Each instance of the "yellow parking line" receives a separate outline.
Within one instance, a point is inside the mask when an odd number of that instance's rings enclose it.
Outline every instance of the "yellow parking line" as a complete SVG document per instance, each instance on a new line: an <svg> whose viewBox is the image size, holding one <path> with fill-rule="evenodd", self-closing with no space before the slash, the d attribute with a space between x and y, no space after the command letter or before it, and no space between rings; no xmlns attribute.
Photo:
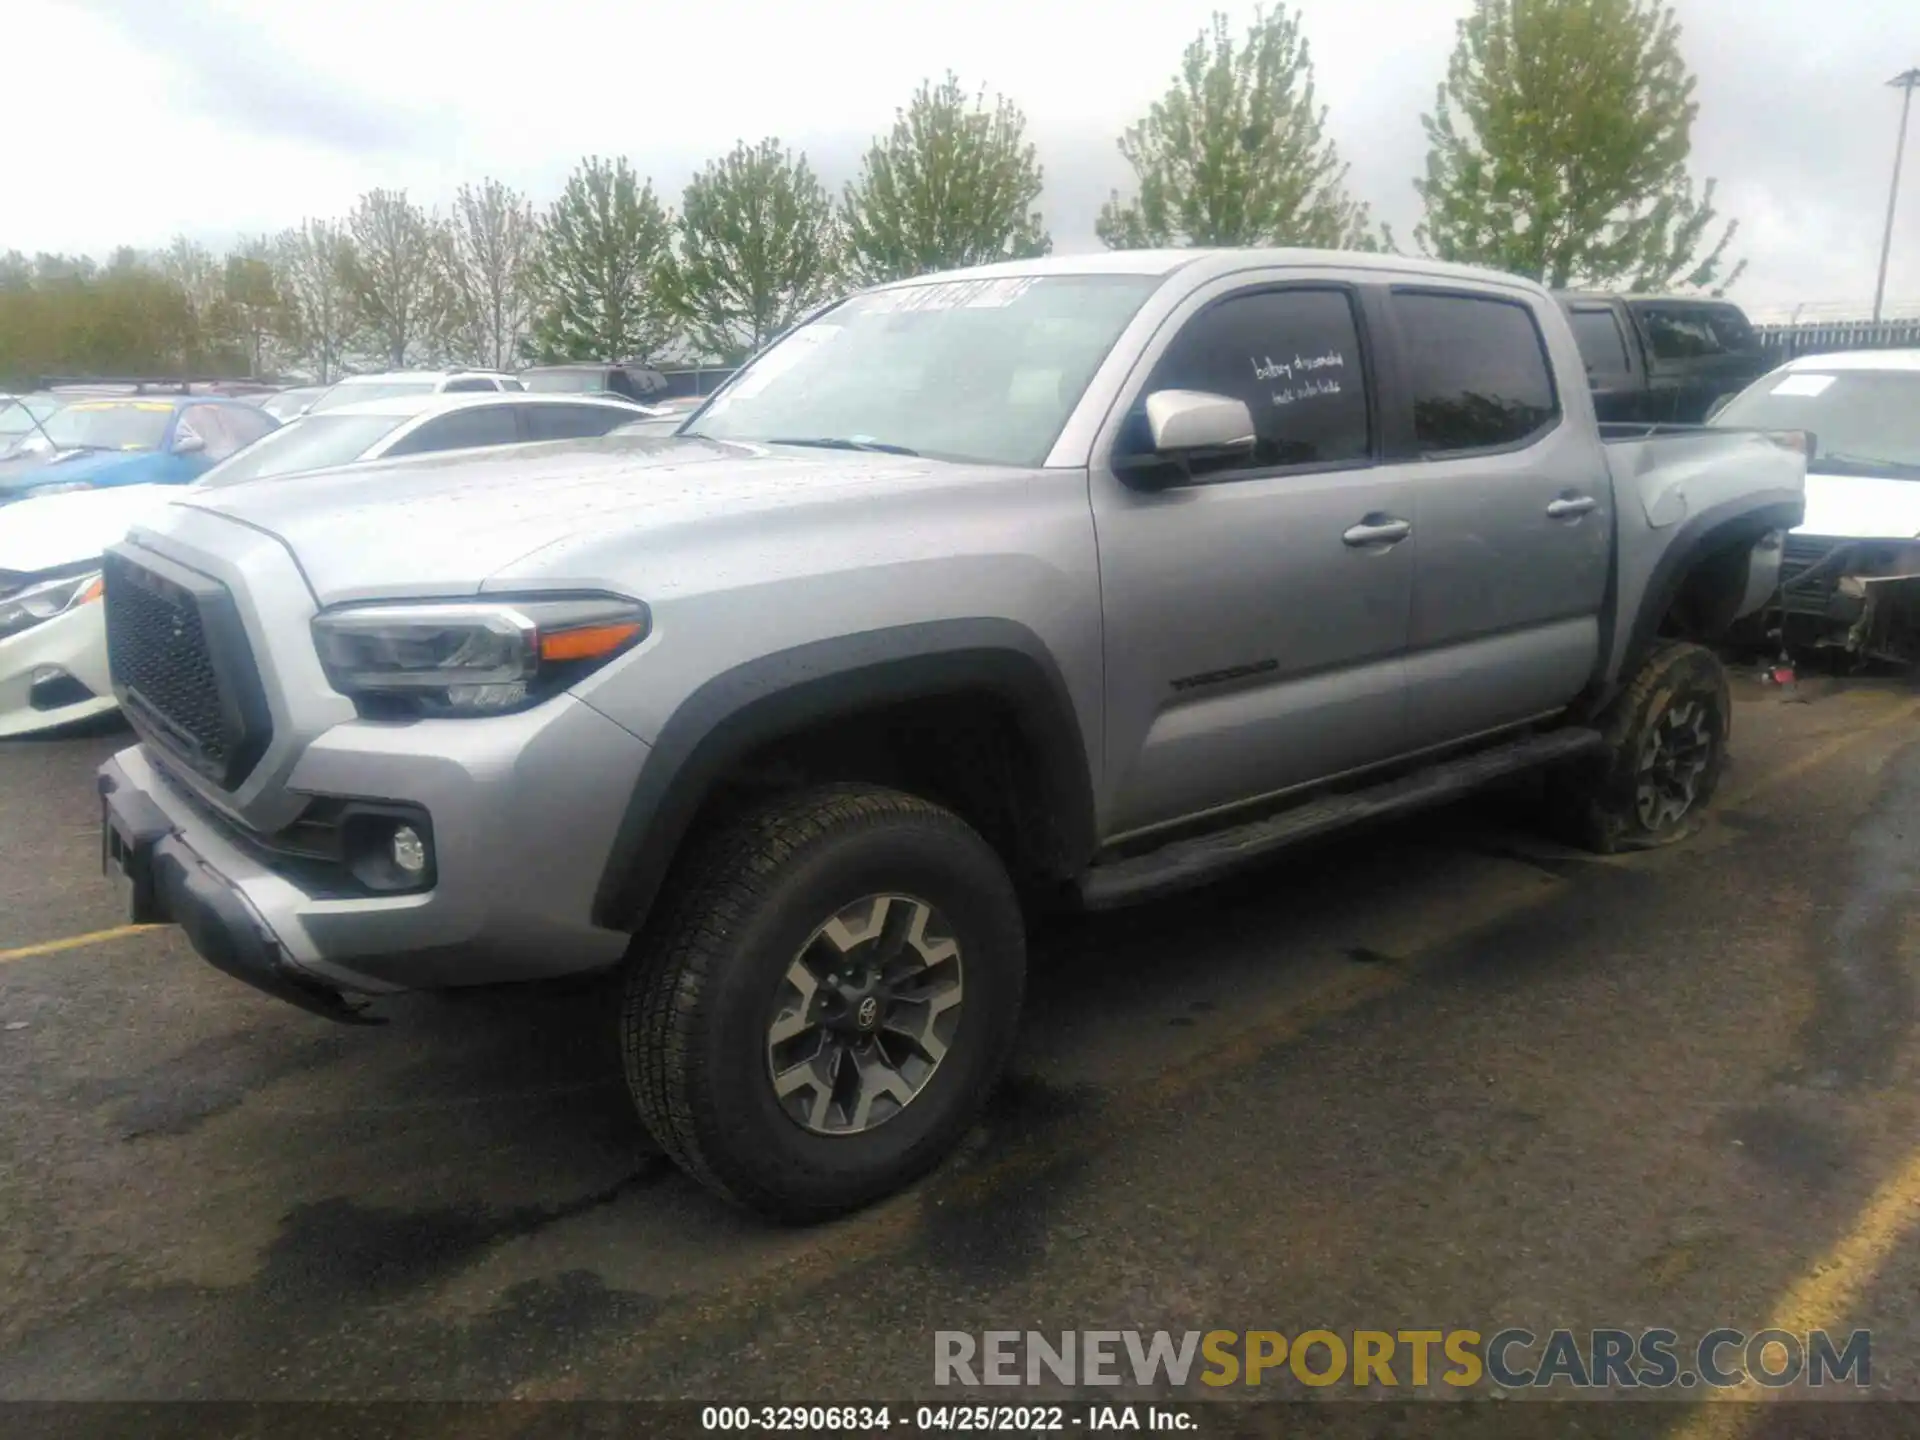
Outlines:
<svg viewBox="0 0 1920 1440"><path fill-rule="evenodd" d="M1778 1301L1765 1327L1803 1335L1811 1330L1843 1330L1860 1298L1899 1243L1920 1221L1920 1152L1916 1152L1876 1190L1849 1229ZM1673 1440L1730 1440L1744 1433L1758 1414L1749 1404L1724 1408L1710 1403L1695 1412L1674 1433ZM1762 1389L1751 1383L1707 1395L1708 1402L1774 1397L1788 1392Z"/></svg>
<svg viewBox="0 0 1920 1440"><path fill-rule="evenodd" d="M8 950L0 950L0 964L107 942L164 927L152 925L125 925L105 930L48 941Z"/></svg>

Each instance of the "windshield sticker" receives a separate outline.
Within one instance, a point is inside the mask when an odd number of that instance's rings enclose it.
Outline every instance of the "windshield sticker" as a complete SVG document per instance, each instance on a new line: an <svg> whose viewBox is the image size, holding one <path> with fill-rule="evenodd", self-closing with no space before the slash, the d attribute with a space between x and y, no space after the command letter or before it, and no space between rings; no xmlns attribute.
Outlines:
<svg viewBox="0 0 1920 1440"><path fill-rule="evenodd" d="M1770 393L1775 396L1816 398L1833 385L1837 377L1830 375L1808 374L1796 374L1783 379Z"/></svg>
<svg viewBox="0 0 1920 1440"><path fill-rule="evenodd" d="M992 280L956 281L886 290L868 297L862 303L862 311L873 314L934 312L958 309L1001 308L1011 304L1033 286L1036 276Z"/></svg>
<svg viewBox="0 0 1920 1440"><path fill-rule="evenodd" d="M118 401L88 401L74 403L65 408L78 412L100 412L120 410L134 410L165 413L174 407L164 402Z"/></svg>

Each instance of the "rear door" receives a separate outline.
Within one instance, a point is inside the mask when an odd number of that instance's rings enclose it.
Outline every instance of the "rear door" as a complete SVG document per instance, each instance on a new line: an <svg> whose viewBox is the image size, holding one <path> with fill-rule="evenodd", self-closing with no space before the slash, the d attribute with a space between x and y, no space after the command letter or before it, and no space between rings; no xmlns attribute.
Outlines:
<svg viewBox="0 0 1920 1440"><path fill-rule="evenodd" d="M1091 483L1104 615L1108 770L1102 808L1109 837L1155 828L1391 758L1405 741L1403 651L1413 575L1412 486L1404 471L1383 465L1366 305L1363 291L1334 270L1317 279L1293 271L1266 283L1239 276L1202 287L1175 312L1136 370L1134 382L1096 449ZM1124 479L1127 457L1150 453L1144 398L1157 390L1194 390L1238 397L1247 404L1259 436L1256 451L1148 481Z"/></svg>
<svg viewBox="0 0 1920 1440"><path fill-rule="evenodd" d="M1408 421L1418 542L1406 672L1412 748L1427 748L1476 736L1561 708L1580 691L1599 661L1599 624L1611 554L1611 492L1598 441L1577 398L1559 395L1540 310L1530 297L1489 287L1396 287L1388 302L1399 361L1396 401ZM1569 345L1558 373L1577 374L1574 348Z"/></svg>

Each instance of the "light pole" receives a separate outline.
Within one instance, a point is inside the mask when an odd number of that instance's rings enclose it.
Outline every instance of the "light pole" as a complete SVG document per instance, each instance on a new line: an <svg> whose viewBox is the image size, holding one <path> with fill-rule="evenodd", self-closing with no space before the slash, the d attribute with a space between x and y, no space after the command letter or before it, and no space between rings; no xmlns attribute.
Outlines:
<svg viewBox="0 0 1920 1440"><path fill-rule="evenodd" d="M1872 321L1878 323L1882 318L1887 275L1890 257L1908 124L1915 89L1920 87L1920 67L1916 67L1894 78L1888 85L1904 90L1901 121L1877 282Z"/></svg>

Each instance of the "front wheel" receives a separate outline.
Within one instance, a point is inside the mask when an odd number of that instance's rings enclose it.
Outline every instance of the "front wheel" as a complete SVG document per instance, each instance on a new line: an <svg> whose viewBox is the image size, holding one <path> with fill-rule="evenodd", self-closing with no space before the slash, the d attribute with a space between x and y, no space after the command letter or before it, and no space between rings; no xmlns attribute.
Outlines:
<svg viewBox="0 0 1920 1440"><path fill-rule="evenodd" d="M657 1142L690 1174L727 1198L780 1220L814 1221L858 1207L906 1184L938 1162L963 1136L1003 1066L1014 1035L1024 989L1025 941L1016 893L995 852L957 816L915 797L875 787L835 786L787 795L731 825L688 866L667 913L638 940L627 978L621 1030L629 1090Z"/></svg>
<svg viewBox="0 0 1920 1440"><path fill-rule="evenodd" d="M1601 725L1608 746L1597 762L1558 777L1555 806L1574 840L1601 854L1666 845L1689 834L1717 788L1726 760L1732 705L1724 668L1710 651L1690 643L1661 644L1643 663L1630 686L1610 705Z"/></svg>

